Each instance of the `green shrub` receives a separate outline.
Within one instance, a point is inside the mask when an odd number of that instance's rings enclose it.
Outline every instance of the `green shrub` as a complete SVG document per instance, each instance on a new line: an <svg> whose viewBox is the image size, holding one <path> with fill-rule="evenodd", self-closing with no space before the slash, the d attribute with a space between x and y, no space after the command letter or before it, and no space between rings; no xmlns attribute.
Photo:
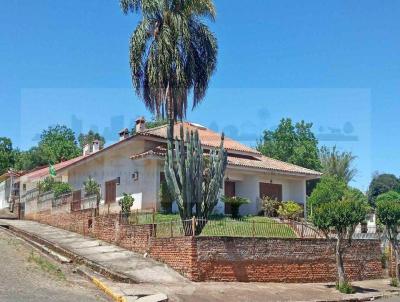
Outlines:
<svg viewBox="0 0 400 302"><path fill-rule="evenodd" d="M285 201L287 202L283 202L279 207L278 211L277 211L279 216L285 219L294 219L292 220L298 219L303 211L302 207L300 205L293 201Z"/></svg>
<svg viewBox="0 0 400 302"><path fill-rule="evenodd" d="M54 179L55 178L48 176L50 177L46 177L43 181L39 181L37 185L37 189L38 189L40 194L45 193L52 191L55 183L56 183Z"/></svg>
<svg viewBox="0 0 400 302"><path fill-rule="evenodd" d="M341 284L337 283L336 284L336 289L342 293L347 294L351 294L355 292L355 291L349 282L345 282Z"/></svg>
<svg viewBox="0 0 400 302"><path fill-rule="evenodd" d="M130 214L131 210L131 208L134 202L134 198L130 195L125 193L123 193L123 199L122 197L119 201L119 205L121 206L121 210L122 214L126 214L124 215Z"/></svg>
<svg viewBox="0 0 400 302"><path fill-rule="evenodd" d="M392 278L390 282L390 286L394 287L398 287L399 286L399 282L397 278Z"/></svg>
<svg viewBox="0 0 400 302"><path fill-rule="evenodd" d="M281 203L276 198L274 199L268 196L264 196L262 199L262 208L264 212L264 215L270 217L275 217L277 214L277 210L278 210Z"/></svg>
<svg viewBox="0 0 400 302"><path fill-rule="evenodd" d="M249 204L250 203L249 199L237 196L230 197L224 196L222 196L221 199L225 204L229 204L231 207L232 218L238 218L239 216L239 207L245 204Z"/></svg>
<svg viewBox="0 0 400 302"><path fill-rule="evenodd" d="M54 198L57 198L65 194L72 192L72 188L70 184L61 182L55 182L52 189L54 193Z"/></svg>

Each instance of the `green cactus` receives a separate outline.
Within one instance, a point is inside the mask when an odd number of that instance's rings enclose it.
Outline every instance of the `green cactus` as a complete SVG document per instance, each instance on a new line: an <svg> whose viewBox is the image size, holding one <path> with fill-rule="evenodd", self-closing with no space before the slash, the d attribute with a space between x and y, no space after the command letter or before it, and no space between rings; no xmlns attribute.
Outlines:
<svg viewBox="0 0 400 302"><path fill-rule="evenodd" d="M195 233L200 234L205 225L203 221L209 217L218 201L218 196L223 184L224 175L227 163L227 155L223 145L224 143L224 134L221 138L220 148L217 150L211 150L209 154L204 155L199 136L198 131L186 131L184 140L184 130L181 125L180 132L180 139L174 141L175 147L168 141L168 150L165 163L165 174L168 187L177 203L182 220L187 220L193 217L200 219L196 225ZM185 232L190 233L192 228L185 228Z"/></svg>

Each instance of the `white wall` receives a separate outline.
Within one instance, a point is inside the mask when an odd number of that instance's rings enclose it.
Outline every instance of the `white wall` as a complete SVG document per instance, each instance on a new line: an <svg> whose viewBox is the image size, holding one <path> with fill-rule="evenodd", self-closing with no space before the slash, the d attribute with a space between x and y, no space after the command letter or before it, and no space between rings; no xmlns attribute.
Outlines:
<svg viewBox="0 0 400 302"><path fill-rule="evenodd" d="M4 182L0 182L0 209L2 209L8 207L8 203L6 197L6 181L2 181Z"/></svg>
<svg viewBox="0 0 400 302"><path fill-rule="evenodd" d="M105 182L115 179L120 176L120 184L116 186L117 201L126 193L134 197L135 199L132 209L138 209L153 208L156 203L157 162L153 160L134 160L130 159L131 155L141 152L148 148L144 141L137 141L131 140L130 142L110 152L105 152L97 157L81 165L70 167L68 174L68 182L73 186L75 190L83 189L83 182L90 176L94 178L101 186L102 197L101 204L104 205L105 191ZM110 205L110 211L114 212L120 209L118 202ZM138 171L138 180L134 180L131 175ZM108 205L100 207L108 211Z"/></svg>

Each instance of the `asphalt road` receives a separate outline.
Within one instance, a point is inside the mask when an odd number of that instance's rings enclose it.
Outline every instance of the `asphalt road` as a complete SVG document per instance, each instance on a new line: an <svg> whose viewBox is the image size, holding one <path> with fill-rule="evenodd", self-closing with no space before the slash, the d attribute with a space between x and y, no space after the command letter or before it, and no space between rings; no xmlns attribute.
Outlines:
<svg viewBox="0 0 400 302"><path fill-rule="evenodd" d="M106 297L88 281L82 277L73 273L71 265L62 265L39 253L24 242L17 238L9 235L0 229L0 301L5 302L40 302L47 301L68 302L72 301L77 302L86 301L90 302L99 301L111 301Z"/></svg>

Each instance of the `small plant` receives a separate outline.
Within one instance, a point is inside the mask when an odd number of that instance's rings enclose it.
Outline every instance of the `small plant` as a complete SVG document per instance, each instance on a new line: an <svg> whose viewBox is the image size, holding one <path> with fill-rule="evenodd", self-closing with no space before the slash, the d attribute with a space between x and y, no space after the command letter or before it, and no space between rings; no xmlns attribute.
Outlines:
<svg viewBox="0 0 400 302"><path fill-rule="evenodd" d="M390 286L394 287L398 287L399 286L399 282L397 278L391 278L390 282Z"/></svg>
<svg viewBox="0 0 400 302"><path fill-rule="evenodd" d="M237 196L230 197L224 196L222 196L222 200L225 204L229 204L231 207L232 218L238 218L239 216L239 207L245 204L249 204L250 203L249 199Z"/></svg>
<svg viewBox="0 0 400 302"><path fill-rule="evenodd" d="M264 196L262 199L262 208L264 212L264 215L268 217L276 217L277 215L277 211L281 203L276 198L272 198L268 196Z"/></svg>
<svg viewBox="0 0 400 302"><path fill-rule="evenodd" d="M300 205L293 201L285 201L287 202L283 202L279 207L278 211L277 211L279 216L282 218L287 219L291 219L295 220L299 218L303 211L302 207Z"/></svg>
<svg viewBox="0 0 400 302"><path fill-rule="evenodd" d="M131 208L134 202L134 198L130 195L126 193L123 193L123 198L119 200L119 205L121 206L121 210L122 214L127 215L129 215L131 211Z"/></svg>
<svg viewBox="0 0 400 302"><path fill-rule="evenodd" d="M97 183L96 180L89 176L89 178L85 181L84 181L83 185L85 193L85 197L96 195L96 207L99 208L100 201L101 197L101 191L100 184Z"/></svg>
<svg viewBox="0 0 400 302"><path fill-rule="evenodd" d="M349 282L345 282L341 284L337 283L336 284L336 289L340 292L346 294L352 294L356 291L354 289Z"/></svg>
<svg viewBox="0 0 400 302"><path fill-rule="evenodd" d="M162 181L160 185L160 189L159 194L161 207L164 214L171 214L172 212L172 207L173 197L170 193L168 189L168 185L167 185L166 181Z"/></svg>

